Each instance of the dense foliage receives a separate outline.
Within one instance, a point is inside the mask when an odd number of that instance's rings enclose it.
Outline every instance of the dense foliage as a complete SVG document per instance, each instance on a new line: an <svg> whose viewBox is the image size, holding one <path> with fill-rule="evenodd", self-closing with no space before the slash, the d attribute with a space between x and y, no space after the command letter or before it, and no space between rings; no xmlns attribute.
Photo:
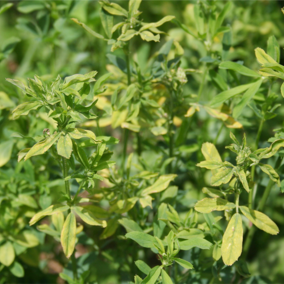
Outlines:
<svg viewBox="0 0 284 284"><path fill-rule="evenodd" d="M283 106L284 88L283 34L281 27L284 17L278 1L221 1L209 0L187 1L127 1L23 0L10 3L2 1L0 11L0 283L67 283L72 284L95 283L101 284L124 283L146 284L197 283L284 283L283 195L284 189L282 162L284 142Z"/></svg>

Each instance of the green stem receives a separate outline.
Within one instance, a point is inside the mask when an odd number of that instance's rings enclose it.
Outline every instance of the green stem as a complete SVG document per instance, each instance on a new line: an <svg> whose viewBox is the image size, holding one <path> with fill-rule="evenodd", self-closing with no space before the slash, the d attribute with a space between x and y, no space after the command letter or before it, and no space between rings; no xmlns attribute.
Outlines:
<svg viewBox="0 0 284 284"><path fill-rule="evenodd" d="M236 193L235 203L236 207L236 213L239 213L239 199L240 193L238 193L240 192Z"/></svg>
<svg viewBox="0 0 284 284"><path fill-rule="evenodd" d="M136 133L137 141L137 150L138 156L141 156L142 152L142 146L140 134L138 132Z"/></svg>
<svg viewBox="0 0 284 284"><path fill-rule="evenodd" d="M168 126L169 144L169 158L172 158L174 155L174 148L173 123L174 116L173 109L173 91L171 91L170 94L170 113L168 122ZM168 168L169 173L173 172L172 171L172 162L170 162Z"/></svg>
<svg viewBox="0 0 284 284"><path fill-rule="evenodd" d="M72 265L73 276L74 280L77 280L78 279L77 270L77 264L75 256L75 249L71 257Z"/></svg>
<svg viewBox="0 0 284 284"><path fill-rule="evenodd" d="M214 146L216 144L221 133L223 129L224 125L223 122L213 142Z"/></svg>
<svg viewBox="0 0 284 284"><path fill-rule="evenodd" d="M250 228L245 242L243 251L243 255L242 256L245 260L249 251L250 247L256 228L257 227L253 226ZM268 184L265 189L264 194L263 194L258 207L257 210L259 211L263 211L265 204L270 193L271 189L275 182L271 180L270 180ZM277 170L280 166L282 161L281 157L278 157L274 168Z"/></svg>

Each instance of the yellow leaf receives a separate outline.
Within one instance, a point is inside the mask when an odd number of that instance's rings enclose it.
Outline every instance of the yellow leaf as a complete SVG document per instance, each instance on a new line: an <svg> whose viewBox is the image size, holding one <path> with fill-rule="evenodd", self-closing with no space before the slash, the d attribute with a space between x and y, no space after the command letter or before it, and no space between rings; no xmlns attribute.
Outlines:
<svg viewBox="0 0 284 284"><path fill-rule="evenodd" d="M72 254L74 250L75 246L76 238L76 220L75 216L71 211L67 217L63 226L63 228L61 234L61 242L63 249L64 252L67 258L69 258Z"/></svg>
<svg viewBox="0 0 284 284"><path fill-rule="evenodd" d="M242 252L243 232L242 221L241 216L239 213L235 213L232 217L223 236L223 242L221 248L222 257L223 261L226 265L231 265L236 261L237 261Z"/></svg>
<svg viewBox="0 0 284 284"><path fill-rule="evenodd" d="M218 211L229 210L235 208L235 204L232 203L227 201L227 200L219 198L204 198L196 203L195 208L195 210L201 213L209 213L213 211Z"/></svg>
<svg viewBox="0 0 284 284"><path fill-rule="evenodd" d="M222 160L219 154L217 149L216 148L212 143L206 142L207 143L203 143L201 150L203 155L207 161L208 160L213 161L222 162Z"/></svg>

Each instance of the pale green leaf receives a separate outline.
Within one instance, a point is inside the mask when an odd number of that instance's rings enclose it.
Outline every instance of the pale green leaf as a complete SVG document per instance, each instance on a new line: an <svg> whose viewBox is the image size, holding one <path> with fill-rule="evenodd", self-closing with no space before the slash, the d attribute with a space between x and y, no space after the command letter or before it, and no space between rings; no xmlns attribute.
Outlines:
<svg viewBox="0 0 284 284"><path fill-rule="evenodd" d="M137 13L139 8L142 1L143 0L130 0L129 3L129 12L130 18L134 16Z"/></svg>
<svg viewBox="0 0 284 284"><path fill-rule="evenodd" d="M14 143L14 141L12 140L7 140L9 141L2 142L0 145L0 167L4 166L9 160L10 160Z"/></svg>
<svg viewBox="0 0 284 284"><path fill-rule="evenodd" d="M227 69L232 70L243 75L251 77L261 77L261 75L254 71L240 64L234 62L228 61L223 61L219 66L220 69Z"/></svg>
<svg viewBox="0 0 284 284"><path fill-rule="evenodd" d="M124 236L127 236L125 237L131 239L138 243L140 246L148 248L152 248L156 247L153 245L157 245L157 243L156 239L152 236L143 232L134 231L129 233L128 233Z"/></svg>
<svg viewBox="0 0 284 284"><path fill-rule="evenodd" d="M75 246L76 238L76 220L75 216L71 211L67 217L64 223L63 228L61 234L61 242L63 249L64 252L67 258L69 258L72 254L74 250Z"/></svg>
<svg viewBox="0 0 284 284"><path fill-rule="evenodd" d="M246 176L245 172L243 171L245 170L241 170L237 172L237 173L242 184L245 190L248 192L250 191Z"/></svg>
<svg viewBox="0 0 284 284"><path fill-rule="evenodd" d="M278 64L270 55L266 54L264 50L260 48L256 48L255 50L255 54L257 59L260 64L272 63L277 65Z"/></svg>
<svg viewBox="0 0 284 284"><path fill-rule="evenodd" d="M39 244L39 240L36 235L31 232L31 231L26 230L18 234L17 235L15 238L15 242L22 246L30 248L33 247L37 246Z"/></svg>
<svg viewBox="0 0 284 284"><path fill-rule="evenodd" d="M101 9L100 14L101 22L106 34L108 38L111 38L112 36L113 20L113 16L109 14L103 9Z"/></svg>
<svg viewBox="0 0 284 284"><path fill-rule="evenodd" d="M226 265L231 265L236 261L237 261L242 252L243 233L242 220L241 215L237 213L232 216L232 217L229 223L223 236L223 240L221 248L222 257L223 261Z"/></svg>
<svg viewBox="0 0 284 284"><path fill-rule="evenodd" d="M1 263L6 266L10 266L13 262L15 258L15 252L12 243L8 241L9 242L6 242L0 246L0 263Z"/></svg>
<svg viewBox="0 0 284 284"><path fill-rule="evenodd" d="M193 248L193 247L197 247L201 249L208 249L210 248L212 244L208 241L202 238L198 237L193 237L187 240L179 242L179 246L181 250L189 250Z"/></svg>
<svg viewBox="0 0 284 284"><path fill-rule="evenodd" d="M275 235L279 233L279 229L275 223L266 215L258 211L247 208L249 207L244 206L240 206L241 211L255 226L264 231L270 234Z"/></svg>
<svg viewBox="0 0 284 284"><path fill-rule="evenodd" d="M274 35L270 36L267 43L268 43L267 53L276 61L279 63L280 59L280 47L278 42L275 37L276 36L272 36Z"/></svg>
<svg viewBox="0 0 284 284"><path fill-rule="evenodd" d="M222 255L221 251L221 247L219 243L215 243L213 247L212 256L215 261L218 261L221 257L221 253Z"/></svg>
<svg viewBox="0 0 284 284"><path fill-rule="evenodd" d="M75 206L72 208L77 215L86 223L90 225L97 226L101 226L105 228L107 225L107 224L105 220L101 220L95 217L93 213L85 208L80 207L76 206Z"/></svg>
<svg viewBox="0 0 284 284"><path fill-rule="evenodd" d="M57 212L55 213L50 217L52 218L52 222L57 231L61 233L64 223L64 214L61 212Z"/></svg>
<svg viewBox="0 0 284 284"><path fill-rule="evenodd" d="M67 133L74 139L88 138L92 139L96 141L96 135L91 131L79 128L77 128L73 129L71 132Z"/></svg>
<svg viewBox="0 0 284 284"><path fill-rule="evenodd" d="M38 102L26 102L21 104L14 109L12 113L12 117L14 120L19 118L22 115L27 115L32 110L34 110L40 107L42 105Z"/></svg>
<svg viewBox="0 0 284 284"><path fill-rule="evenodd" d="M157 266L153 268L152 268L148 275L147 276L141 283L142 284L155 284L161 273L162 268L161 266Z"/></svg>
<svg viewBox="0 0 284 284"><path fill-rule="evenodd" d="M173 283L170 277L165 270L162 270L161 277L162 275L162 284L173 284Z"/></svg>
<svg viewBox="0 0 284 284"><path fill-rule="evenodd" d="M174 261L178 263L180 265L186 269L192 269L194 268L192 264L189 262L183 259L178 258L174 258Z"/></svg>
<svg viewBox="0 0 284 284"><path fill-rule="evenodd" d="M75 74L71 76L69 76L64 79L64 83L61 86L62 91L64 89L65 89L70 86L78 83L89 82L94 82L95 80L94 78L98 72L96 71L92 71L86 74Z"/></svg>
<svg viewBox="0 0 284 284"><path fill-rule="evenodd" d="M281 94L284 99L284 83L282 83L281 88Z"/></svg>
<svg viewBox="0 0 284 284"><path fill-rule="evenodd" d="M216 161L212 160L213 161L208 160L207 161L203 161L197 164L196 166L203 168L209 169L210 170L217 169L221 167L222 167L223 163L221 162Z"/></svg>
<svg viewBox="0 0 284 284"><path fill-rule="evenodd" d="M206 161L214 161L219 162L221 163L222 161L218 151L215 146L214 144L207 142L205 143L203 143L201 150L204 157L205 157Z"/></svg>
<svg viewBox="0 0 284 284"><path fill-rule="evenodd" d="M20 263L16 261L11 265L10 269L11 273L15 276L19 278L23 277L24 275L24 269Z"/></svg>
<svg viewBox="0 0 284 284"><path fill-rule="evenodd" d="M38 206L35 200L31 195L23 194L19 194L17 200L16 198L17 202L18 202L32 208L38 208Z"/></svg>
<svg viewBox="0 0 284 284"><path fill-rule="evenodd" d="M126 229L127 233L134 231L138 231L142 232L143 231L139 225L135 221L125 218L118 220L118 222Z"/></svg>
<svg viewBox="0 0 284 284"><path fill-rule="evenodd" d="M142 191L142 194L143 196L155 193L160 192L164 190L169 186L170 182L174 180L175 179L177 175L175 174L166 174L168 175L163 175L159 177L157 181L151 186L146 188Z"/></svg>
<svg viewBox="0 0 284 284"><path fill-rule="evenodd" d="M2 5L0 9L0 15L9 9L13 6L13 3L8 3L3 5Z"/></svg>
<svg viewBox="0 0 284 284"><path fill-rule="evenodd" d="M51 228L51 227L46 224L42 224L42 225L37 226L37 229L42 232L53 237L57 238L58 240L60 239L60 235L61 231L56 231Z"/></svg>
<svg viewBox="0 0 284 284"><path fill-rule="evenodd" d="M278 186L280 186L280 178L276 171L275 171L273 167L267 164L263 164L259 163L260 169L270 177L270 179L276 183L277 183Z"/></svg>
<svg viewBox="0 0 284 284"><path fill-rule="evenodd" d="M72 145L72 141L69 135L67 134L65 135L60 137L57 143L57 149L58 155L59 155L65 158L69 159L71 155L72 149L73 151Z"/></svg>
<svg viewBox="0 0 284 284"><path fill-rule="evenodd" d="M280 139L273 142L270 147L263 149L259 156L259 159L266 159L271 157L275 155L281 147L284 147L284 139Z"/></svg>
<svg viewBox="0 0 284 284"><path fill-rule="evenodd" d="M213 189L215 188L210 188L204 187L203 189L202 187L202 192L210 196L211 197L224 197L224 194L219 190Z"/></svg>
<svg viewBox="0 0 284 284"><path fill-rule="evenodd" d="M143 31L139 33L141 37L141 39L147 41L147 42L152 41L159 42L160 38L160 35L159 34L155 35L152 33L148 31Z"/></svg>
<svg viewBox="0 0 284 284"><path fill-rule="evenodd" d="M176 17L174 16L166 16L160 20L159 21L155 23L151 23L143 24L143 25L140 29L139 31L141 32L151 28L156 28L162 25L166 22L168 22L174 19Z"/></svg>
<svg viewBox="0 0 284 284"><path fill-rule="evenodd" d="M220 198L204 198L196 203L195 207L195 210L201 213L209 213L213 211L217 211L230 210L234 208L235 208L235 204L228 201L224 199Z"/></svg>
<svg viewBox="0 0 284 284"><path fill-rule="evenodd" d="M223 167L222 167L217 170L216 171L212 176L211 181L212 186L221 186L219 185L224 184L228 183L231 179L233 175L233 168Z"/></svg>
<svg viewBox="0 0 284 284"><path fill-rule="evenodd" d="M116 40L123 41L128 41L136 35L140 34L135 30L129 29L131 30L127 30L126 33L120 35L118 39Z"/></svg>
<svg viewBox="0 0 284 284"><path fill-rule="evenodd" d="M103 2L101 4L103 9L107 11L109 13L113 15L123 16L127 18L128 16L128 12L123 8L119 5L115 3L111 3Z"/></svg>
<svg viewBox="0 0 284 284"><path fill-rule="evenodd" d="M147 275L148 275L151 270L151 269L145 262L141 260L137 260L136 262L135 260L135 264L140 271Z"/></svg>

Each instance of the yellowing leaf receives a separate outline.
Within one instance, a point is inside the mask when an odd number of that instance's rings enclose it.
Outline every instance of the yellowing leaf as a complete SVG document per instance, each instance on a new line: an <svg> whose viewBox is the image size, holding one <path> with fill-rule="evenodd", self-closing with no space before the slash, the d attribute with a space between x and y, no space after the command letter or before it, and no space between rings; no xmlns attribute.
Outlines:
<svg viewBox="0 0 284 284"><path fill-rule="evenodd" d="M280 178L276 171L273 168L273 167L267 164L263 164L259 163L259 165L262 171L268 175L272 181L273 181L278 184L279 187L280 185Z"/></svg>
<svg viewBox="0 0 284 284"><path fill-rule="evenodd" d="M93 213L89 210L88 209L76 206L72 208L78 216L86 223L90 225L106 227L107 225L107 224L105 220L101 220L95 217Z"/></svg>
<svg viewBox="0 0 284 284"><path fill-rule="evenodd" d="M57 144L57 149L58 155L62 155L61 156L66 158L69 159L71 155L72 149L72 141L69 135L67 133L65 136L61 136L58 141Z"/></svg>
<svg viewBox="0 0 284 284"><path fill-rule="evenodd" d="M221 248L222 257L223 261L226 265L231 265L236 261L237 261L242 252L243 230L242 223L242 219L240 214L236 213L232 217L229 223L223 236L223 240Z"/></svg>
<svg viewBox="0 0 284 284"><path fill-rule="evenodd" d="M0 246L0 263L1 263L6 266L10 266L13 262L15 258L15 252L12 244L10 243L12 242L6 242Z"/></svg>
<svg viewBox="0 0 284 284"><path fill-rule="evenodd" d="M223 199L219 198L204 198L196 203L195 207L195 210L201 213L209 213L213 211L217 211L230 210L234 208L235 208L235 204Z"/></svg>
<svg viewBox="0 0 284 284"><path fill-rule="evenodd" d="M270 234L275 235L279 233L279 229L275 223L266 215L258 211L249 209L248 207L244 206L240 206L241 211L255 226L264 231Z"/></svg>
<svg viewBox="0 0 284 284"><path fill-rule="evenodd" d="M272 63L277 64L278 64L272 57L267 54L266 54L264 50L260 48L256 48L255 50L255 54L257 59L260 64Z"/></svg>
<svg viewBox="0 0 284 284"><path fill-rule="evenodd" d="M75 246L76 238L76 220L75 216L71 211L67 217L63 226L63 228L61 234L61 242L63 249L64 252L67 258L69 258L72 254L74 250Z"/></svg>
<svg viewBox="0 0 284 284"><path fill-rule="evenodd" d="M61 135L61 133L54 133L42 141L39 142L34 145L25 156L25 160L26 160L33 156L40 155L44 153L58 140Z"/></svg>
<svg viewBox="0 0 284 284"><path fill-rule="evenodd" d="M247 180L246 175L244 171L245 170L240 170L242 171L238 171L237 173L242 184L246 191L248 192L250 191Z"/></svg>
<svg viewBox="0 0 284 284"><path fill-rule="evenodd" d="M203 161L197 164L198 167L200 167L212 170L213 169L217 169L221 167L222 167L222 162L213 161L207 160L208 161Z"/></svg>
<svg viewBox="0 0 284 284"><path fill-rule="evenodd" d="M88 138L92 139L96 141L96 135L91 131L79 128L76 128L71 131L73 132L69 132L69 135L74 139Z"/></svg>
<svg viewBox="0 0 284 284"><path fill-rule="evenodd" d="M201 150L203 155L208 162L208 160L211 161L222 162L221 158L218 151L214 145L214 144L207 142L205 143L203 143Z"/></svg>
<svg viewBox="0 0 284 284"><path fill-rule="evenodd" d="M158 35L154 35L154 34L148 31L142 31L140 34L140 35L143 41L144 40L148 42L151 41L159 42L160 38L159 33Z"/></svg>
<svg viewBox="0 0 284 284"><path fill-rule="evenodd" d="M233 168L223 167L222 167L217 170L216 170L212 176L211 181L212 186L220 186L221 184L225 184L229 182L231 179L233 175Z"/></svg>
<svg viewBox="0 0 284 284"><path fill-rule="evenodd" d="M14 143L14 141L13 140L9 140L0 144L0 167L4 166L9 160L10 160Z"/></svg>
<svg viewBox="0 0 284 284"><path fill-rule="evenodd" d="M22 246L30 248L33 247L37 246L39 243L39 239L31 232L27 230L24 231L16 236L15 238L15 242Z"/></svg>

